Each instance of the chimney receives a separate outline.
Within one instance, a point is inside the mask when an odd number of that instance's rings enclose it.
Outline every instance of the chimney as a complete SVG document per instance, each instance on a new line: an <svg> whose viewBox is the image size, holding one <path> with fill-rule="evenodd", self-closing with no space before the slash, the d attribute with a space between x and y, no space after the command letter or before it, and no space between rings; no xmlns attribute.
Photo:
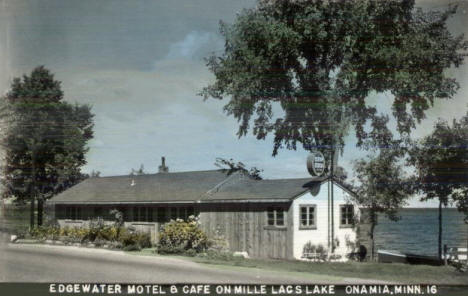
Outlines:
<svg viewBox="0 0 468 296"><path fill-rule="evenodd" d="M165 157L161 157L161 166L160 164L158 172L161 173L166 173L168 172L168 168L165 164Z"/></svg>

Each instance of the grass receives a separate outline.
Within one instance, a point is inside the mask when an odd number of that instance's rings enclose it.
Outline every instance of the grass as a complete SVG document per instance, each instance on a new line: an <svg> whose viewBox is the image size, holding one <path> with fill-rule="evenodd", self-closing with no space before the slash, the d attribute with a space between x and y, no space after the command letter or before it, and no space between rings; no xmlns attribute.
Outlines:
<svg viewBox="0 0 468 296"><path fill-rule="evenodd" d="M171 255L168 257L173 257L193 261L198 263L216 265L223 268L236 267L254 268L272 271L312 274L323 276L324 275L346 278L355 278L381 280L395 283L414 284L464 284L468 283L468 273L460 273L450 266L438 266L420 265L394 264L370 262L322 263L293 260L244 259L236 257L228 259L226 258L218 258L202 257L198 256L192 257L178 255L178 256ZM144 249L139 252L129 252L130 254L148 256L169 256L156 254L153 247L150 249Z"/></svg>

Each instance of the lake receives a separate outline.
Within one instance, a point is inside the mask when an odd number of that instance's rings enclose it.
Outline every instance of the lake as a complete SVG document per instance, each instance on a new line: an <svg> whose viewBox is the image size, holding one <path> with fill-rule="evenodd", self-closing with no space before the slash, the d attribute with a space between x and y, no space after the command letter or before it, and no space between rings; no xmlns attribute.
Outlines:
<svg viewBox="0 0 468 296"><path fill-rule="evenodd" d="M391 221L385 217L379 217L379 223L376 228L376 250L380 249L397 250L419 254L432 255L437 255L438 251L438 209L428 208L420 209L402 209L399 213L401 220L395 222ZM457 209L443 209L442 219L443 223L443 244L450 246L457 246L466 247L468 236L468 224L464 224L464 215L456 210Z"/></svg>

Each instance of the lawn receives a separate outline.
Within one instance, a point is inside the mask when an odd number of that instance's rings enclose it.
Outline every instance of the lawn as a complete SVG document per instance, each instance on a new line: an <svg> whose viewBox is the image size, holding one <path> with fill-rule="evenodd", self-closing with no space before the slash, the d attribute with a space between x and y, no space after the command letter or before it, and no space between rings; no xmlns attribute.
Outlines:
<svg viewBox="0 0 468 296"><path fill-rule="evenodd" d="M326 275L340 277L382 280L396 283L413 284L468 284L468 273L463 273L456 271L452 266L439 266L396 264L370 262L322 263L286 260L248 259L239 258L229 259L201 257L197 256L193 257L183 256L170 256L205 264L216 265L220 267L240 267L264 269L273 271L290 272L295 272ZM132 252L130 254L152 256L167 256L154 253L154 249L145 249L139 252Z"/></svg>

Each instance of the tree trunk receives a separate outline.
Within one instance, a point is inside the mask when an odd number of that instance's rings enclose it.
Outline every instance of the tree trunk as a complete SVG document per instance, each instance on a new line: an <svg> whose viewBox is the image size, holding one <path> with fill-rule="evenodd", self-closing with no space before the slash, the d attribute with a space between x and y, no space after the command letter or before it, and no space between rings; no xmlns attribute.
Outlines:
<svg viewBox="0 0 468 296"><path fill-rule="evenodd" d="M42 226L43 224L43 202L42 198L40 198L38 199L37 212L37 224L38 226Z"/></svg>
<svg viewBox="0 0 468 296"><path fill-rule="evenodd" d="M439 259L442 259L442 202L443 201L439 200L439 216L438 218L439 222L439 226L438 243L438 253Z"/></svg>
<svg viewBox="0 0 468 296"><path fill-rule="evenodd" d="M31 231L34 227L35 217L34 213L35 209L35 199L34 194L31 198L30 205L30 229Z"/></svg>
<svg viewBox="0 0 468 296"><path fill-rule="evenodd" d="M369 235L370 235L371 243L371 261L374 261L375 257L375 249L374 236L375 222L373 221L372 220Z"/></svg>

